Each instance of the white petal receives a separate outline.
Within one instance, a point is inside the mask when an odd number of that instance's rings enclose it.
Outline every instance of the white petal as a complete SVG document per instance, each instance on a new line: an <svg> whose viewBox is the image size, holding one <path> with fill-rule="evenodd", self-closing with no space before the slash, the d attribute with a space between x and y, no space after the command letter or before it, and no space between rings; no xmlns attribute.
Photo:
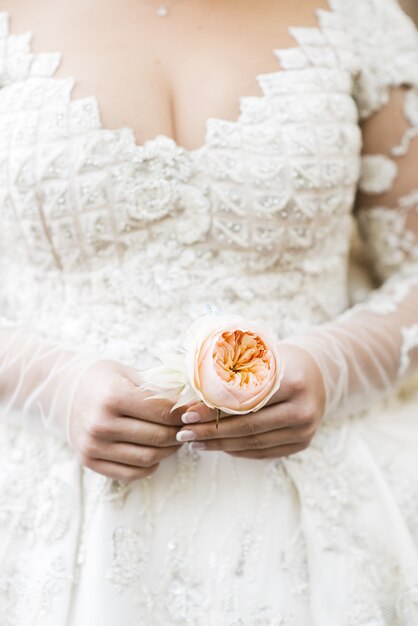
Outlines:
<svg viewBox="0 0 418 626"><path fill-rule="evenodd" d="M164 389L183 388L187 383L187 378L182 370L176 370L165 365L160 365L141 372L140 373L142 380L145 384L152 385Z"/></svg>
<svg viewBox="0 0 418 626"><path fill-rule="evenodd" d="M198 400L200 399L195 392L192 387L188 386L180 395L176 404L172 407L171 411L182 406Z"/></svg>

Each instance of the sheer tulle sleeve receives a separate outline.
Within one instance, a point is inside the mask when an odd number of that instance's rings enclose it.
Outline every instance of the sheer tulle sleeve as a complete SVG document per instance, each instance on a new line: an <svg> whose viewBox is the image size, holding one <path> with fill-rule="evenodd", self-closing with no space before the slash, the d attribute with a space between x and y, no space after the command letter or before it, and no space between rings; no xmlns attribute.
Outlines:
<svg viewBox="0 0 418 626"><path fill-rule="evenodd" d="M363 409L388 392L418 369L418 77L418 35L411 23L393 1L381 2L368 2L375 7L374 21L369 25L362 24L359 39L363 44L364 67L356 85L356 95L363 131L363 155L358 198L355 214L371 270L374 274L378 288L370 294L366 301L353 307L331 322L288 340L307 350L319 366L325 383L328 415L351 412ZM365 29L369 31L369 40L365 42Z"/></svg>
<svg viewBox="0 0 418 626"><path fill-rule="evenodd" d="M388 103L363 124L364 150L356 214L360 234L364 243L370 266L380 287L371 293L367 300L347 311L337 319L301 336L289 339L309 352L320 368L325 383L328 415L361 410L386 393L418 369L418 90L414 88L398 88L389 94Z"/></svg>
<svg viewBox="0 0 418 626"><path fill-rule="evenodd" d="M75 351L47 340L10 320L0 317L0 419L15 425L22 426L33 431L51 433L69 442L69 420L73 399L81 378L89 366L97 361L97 356L81 351Z"/></svg>

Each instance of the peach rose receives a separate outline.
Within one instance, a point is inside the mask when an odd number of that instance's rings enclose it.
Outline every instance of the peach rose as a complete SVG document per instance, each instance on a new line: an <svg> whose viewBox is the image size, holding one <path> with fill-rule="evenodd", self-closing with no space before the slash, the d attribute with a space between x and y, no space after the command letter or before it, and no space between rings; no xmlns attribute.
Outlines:
<svg viewBox="0 0 418 626"><path fill-rule="evenodd" d="M240 414L256 411L264 406L279 388L283 374L283 367L276 347L277 341L272 331L261 321L249 321L239 315L209 314L198 319L191 325L186 334L184 350L181 354L159 355L164 364L141 373L144 381L142 389L153 390L160 389L165 396L178 396L174 408L195 401L201 400L208 406L230 414Z"/></svg>
<svg viewBox="0 0 418 626"><path fill-rule="evenodd" d="M256 411L266 404L279 387L283 374L283 369L276 346L277 342L271 330L263 322L249 321L238 315L207 315L193 322L186 336L186 369L190 383L199 398L208 406L232 414L240 414Z"/></svg>

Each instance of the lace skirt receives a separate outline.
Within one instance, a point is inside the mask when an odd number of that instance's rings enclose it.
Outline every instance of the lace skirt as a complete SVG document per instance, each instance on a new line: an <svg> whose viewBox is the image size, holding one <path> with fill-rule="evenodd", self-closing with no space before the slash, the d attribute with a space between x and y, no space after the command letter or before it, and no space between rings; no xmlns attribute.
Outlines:
<svg viewBox="0 0 418 626"><path fill-rule="evenodd" d="M173 458L165 460L153 476L126 486L80 467L71 449L51 437L34 435L12 426L0 426L0 626L116 626L187 626L417 626L418 618L418 393L413 397L394 399L366 414L323 424L308 450L287 458L269 461L237 459L222 453L192 451L186 443Z"/></svg>

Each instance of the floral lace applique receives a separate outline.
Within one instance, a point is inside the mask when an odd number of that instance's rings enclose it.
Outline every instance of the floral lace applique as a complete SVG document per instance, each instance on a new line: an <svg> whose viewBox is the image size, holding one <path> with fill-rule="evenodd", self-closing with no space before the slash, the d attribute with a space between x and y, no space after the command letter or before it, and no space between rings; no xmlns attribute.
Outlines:
<svg viewBox="0 0 418 626"><path fill-rule="evenodd" d="M74 504L74 495L68 484L50 472L50 454L55 445L52 441L47 447L42 438L37 438L30 435L22 436L19 430L11 427L1 432L7 436L0 447L3 459L0 475L0 527L18 536L26 536L32 545L41 542L45 545L56 543L65 536L69 526ZM64 462L69 449L65 449L60 459ZM58 462L59 454L55 454ZM16 498L20 504L16 506ZM62 443L61 448L67 448Z"/></svg>
<svg viewBox="0 0 418 626"><path fill-rule="evenodd" d="M51 561L45 560L33 571L33 563L21 558L15 561L12 569L0 572L0 615L5 626L15 626L15 624L40 623L51 612L56 598L65 592L71 581L71 577L62 559L58 557Z"/></svg>
<svg viewBox="0 0 418 626"><path fill-rule="evenodd" d="M400 211L382 207L373 208L362 211L358 218L360 232L368 247L369 254L372 258L379 276L386 277L394 275L399 271L413 276L418 266L418 246L416 235L406 227L409 209L401 205Z"/></svg>
<svg viewBox="0 0 418 626"><path fill-rule="evenodd" d="M399 371L399 375L402 376L407 372L411 363L410 353L418 347L418 324L417 324L410 327L404 328L402 332L402 345L400 363Z"/></svg>
<svg viewBox="0 0 418 626"><path fill-rule="evenodd" d="M362 157L362 171L359 183L359 189L365 193L370 194L379 194L390 190L398 173L398 168L395 162L389 158L382 155L366 155Z"/></svg>
<svg viewBox="0 0 418 626"><path fill-rule="evenodd" d="M118 526L114 529L112 538L113 546L113 553L111 570L106 577L110 581L117 592L121 592L126 587L131 586L139 582L146 569L147 564L149 557L149 550L146 544L138 532L123 526Z"/></svg>
<svg viewBox="0 0 418 626"><path fill-rule="evenodd" d="M404 114L406 119L410 126L405 133L399 145L392 149L392 154L397 157L404 156L408 153L411 143L418 135L418 86L408 89L405 95L404 108Z"/></svg>

